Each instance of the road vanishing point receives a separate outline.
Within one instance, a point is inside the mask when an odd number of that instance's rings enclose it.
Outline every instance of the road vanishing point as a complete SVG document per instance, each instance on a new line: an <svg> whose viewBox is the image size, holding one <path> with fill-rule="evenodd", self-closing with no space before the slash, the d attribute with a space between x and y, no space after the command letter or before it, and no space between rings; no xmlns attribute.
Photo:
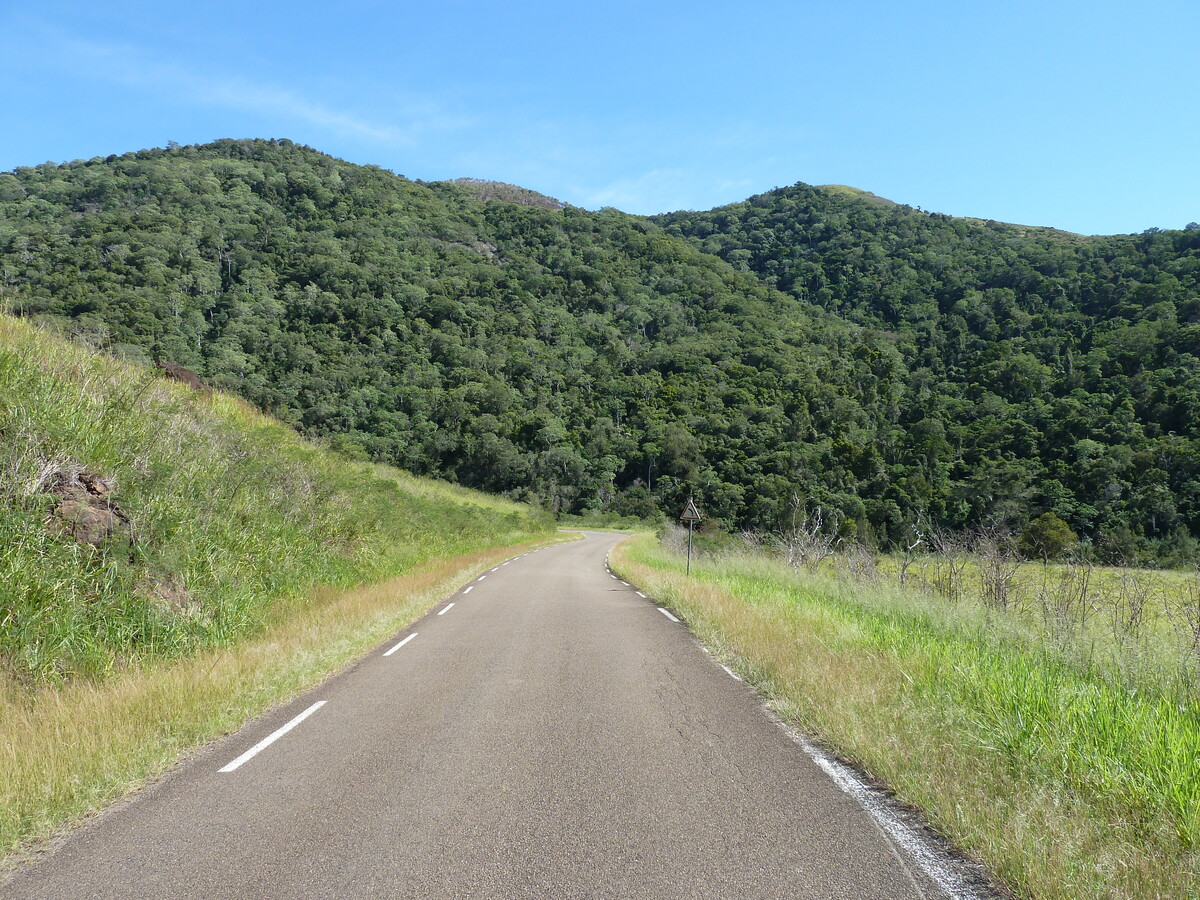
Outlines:
<svg viewBox="0 0 1200 900"><path fill-rule="evenodd" d="M584 539L521 555L486 573L338 676L200 752L160 781L76 830L54 850L6 875L0 897L47 899L216 898L714 898L927 898L947 896L929 875L767 715L757 694L707 655L683 624L606 570L607 553L622 536L591 533Z"/></svg>

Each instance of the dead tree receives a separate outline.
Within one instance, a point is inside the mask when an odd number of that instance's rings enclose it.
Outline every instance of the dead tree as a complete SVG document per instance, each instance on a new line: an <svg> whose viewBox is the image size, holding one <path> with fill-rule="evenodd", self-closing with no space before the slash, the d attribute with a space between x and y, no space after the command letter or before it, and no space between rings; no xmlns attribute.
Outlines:
<svg viewBox="0 0 1200 900"><path fill-rule="evenodd" d="M938 529L933 531L930 539L934 552L934 574L931 582L934 589L953 602L958 603L964 595L966 577L965 573L969 558L968 554L969 550L968 543L961 534Z"/></svg>
<svg viewBox="0 0 1200 900"><path fill-rule="evenodd" d="M1012 600L1012 587L1022 562L1020 555L1015 551L1011 534L993 528L980 529L974 547L980 569L981 597L985 606L1003 610L1008 608Z"/></svg>
<svg viewBox="0 0 1200 900"><path fill-rule="evenodd" d="M773 542L790 566L803 566L814 573L821 563L832 554L838 543L837 525L839 520L835 512L827 521L825 511L819 507L810 512L805 512L802 502L798 496L793 496L792 521L788 527L777 531L773 536Z"/></svg>

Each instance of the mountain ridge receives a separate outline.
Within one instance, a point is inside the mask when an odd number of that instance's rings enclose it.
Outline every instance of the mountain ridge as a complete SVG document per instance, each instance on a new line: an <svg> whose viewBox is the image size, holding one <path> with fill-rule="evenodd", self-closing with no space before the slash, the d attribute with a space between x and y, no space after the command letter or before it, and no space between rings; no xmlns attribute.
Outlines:
<svg viewBox="0 0 1200 900"><path fill-rule="evenodd" d="M377 459L565 510L669 511L692 493L727 527L782 528L800 507L833 509L844 537L892 547L920 528L1015 527L1047 511L1061 516L1103 557L1181 559L1193 554L1200 525L1200 451L1195 428L1199 230L1093 237L951 217L865 199L856 191L795 184L712 210L651 216L513 204L472 182L415 182L374 167L349 164L291 141L229 141L18 170L0 177L0 254L9 304L134 358L170 357L319 437L336 437Z"/></svg>

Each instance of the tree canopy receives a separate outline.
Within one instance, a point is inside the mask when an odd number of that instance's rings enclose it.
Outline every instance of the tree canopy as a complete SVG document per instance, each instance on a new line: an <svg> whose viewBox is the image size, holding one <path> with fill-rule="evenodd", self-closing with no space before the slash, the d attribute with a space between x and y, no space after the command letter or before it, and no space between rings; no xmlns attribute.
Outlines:
<svg viewBox="0 0 1200 900"><path fill-rule="evenodd" d="M0 173L0 255L4 296L17 312L58 322L82 339L134 359L169 359L342 449L564 511L677 512L688 494L728 527L775 528L788 519L795 501L837 510L844 533L886 548L920 527L964 528L1000 523L1019 531L1049 512L1108 558L1188 560L1200 530L1200 368L1200 229L1098 238L930 214L846 191L797 185L712 211L649 218L575 208L517 187L480 182L422 183L374 167L353 165L287 141L229 140Z"/></svg>

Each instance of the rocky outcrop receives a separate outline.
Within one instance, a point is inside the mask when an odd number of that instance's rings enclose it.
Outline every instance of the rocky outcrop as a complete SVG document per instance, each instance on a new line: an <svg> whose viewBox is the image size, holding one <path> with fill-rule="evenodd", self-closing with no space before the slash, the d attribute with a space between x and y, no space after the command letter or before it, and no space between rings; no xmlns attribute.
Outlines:
<svg viewBox="0 0 1200 900"><path fill-rule="evenodd" d="M160 359L155 362L157 367L162 370L167 377L178 381L207 396L212 395L212 389L200 379L196 373L189 369L167 360Z"/></svg>
<svg viewBox="0 0 1200 900"><path fill-rule="evenodd" d="M61 469L49 482L49 492L56 500L46 527L52 532L69 536L82 544L96 546L113 537L125 537L132 543L134 539L133 523L113 498L114 484L110 479L105 479L85 469Z"/></svg>
<svg viewBox="0 0 1200 900"><path fill-rule="evenodd" d="M454 184L465 189L479 201L500 201L554 210L564 209L564 203L554 198L531 190L507 183L473 178L459 178L454 180Z"/></svg>

